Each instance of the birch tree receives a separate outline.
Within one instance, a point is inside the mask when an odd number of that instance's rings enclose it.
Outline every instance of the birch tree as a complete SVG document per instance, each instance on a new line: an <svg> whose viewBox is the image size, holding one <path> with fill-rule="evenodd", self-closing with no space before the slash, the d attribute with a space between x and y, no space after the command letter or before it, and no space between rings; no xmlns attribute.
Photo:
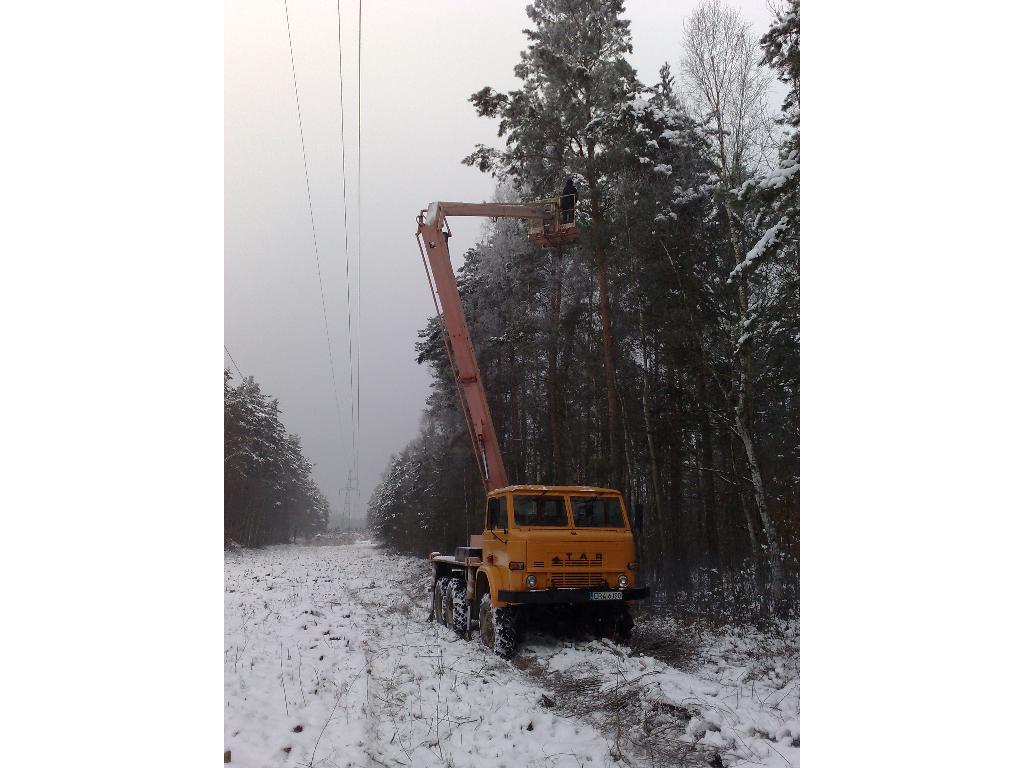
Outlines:
<svg viewBox="0 0 1024 768"><path fill-rule="evenodd" d="M734 414L734 429L743 446L755 503L766 545L771 578L771 595L778 599L782 576L778 538L768 503L754 426L754 359L751 328L756 319L751 315L747 274L743 267L747 252L737 198L737 189L749 174L753 151L763 129L763 119L770 76L759 67L761 52L757 41L738 11L717 0L703 0L687 21L684 29L682 69L687 103L698 118L704 121L713 139L718 179L717 198L729 235L735 267L728 280L735 289L736 310L733 315L732 334L734 365L728 395Z"/></svg>

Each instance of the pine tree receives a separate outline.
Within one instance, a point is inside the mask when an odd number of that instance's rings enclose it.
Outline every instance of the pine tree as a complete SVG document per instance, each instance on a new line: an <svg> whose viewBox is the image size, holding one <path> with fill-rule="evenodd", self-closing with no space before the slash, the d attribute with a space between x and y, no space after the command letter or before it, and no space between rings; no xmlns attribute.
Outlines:
<svg viewBox="0 0 1024 768"><path fill-rule="evenodd" d="M326 530L329 517L329 503L311 478L312 466L303 454L299 437L288 433L280 419L278 401L264 394L253 377L245 377L237 387L231 387L231 373L224 371L225 503L224 516L225 538L248 547L293 540L298 536L307 537Z"/></svg>
<svg viewBox="0 0 1024 768"><path fill-rule="evenodd" d="M610 177L617 169L615 148L620 115L642 88L625 56L633 51L628 21L622 18L623 0L536 0L525 9L534 26L524 32L530 42L514 72L523 83L522 88L504 95L487 86L470 98L480 116L499 118L499 136L507 136L505 151L479 146L464 162L511 180L527 195L548 196L559 188L563 176L572 175L581 179L579 221L589 225L588 241L593 253L598 286L598 307L601 323L604 377L607 400L607 440L611 485L622 486L622 475L619 397L615 381L616 358L609 286L608 248L610 237L605 209Z"/></svg>
<svg viewBox="0 0 1024 768"><path fill-rule="evenodd" d="M760 43L764 54L761 63L775 69L781 81L790 86L782 106L782 124L785 130L785 137L781 147L777 166L744 188L744 198L757 217L757 227L764 232L747 254L740 271L750 271L760 260L784 250L798 258L799 217L800 125L799 47L800 30L799 0L791 0L788 10L779 13L768 32L763 36Z"/></svg>

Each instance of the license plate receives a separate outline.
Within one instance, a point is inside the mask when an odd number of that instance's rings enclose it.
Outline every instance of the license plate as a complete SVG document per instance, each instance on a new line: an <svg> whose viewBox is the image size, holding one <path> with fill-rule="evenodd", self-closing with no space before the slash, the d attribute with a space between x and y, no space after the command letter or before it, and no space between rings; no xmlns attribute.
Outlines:
<svg viewBox="0 0 1024 768"><path fill-rule="evenodd" d="M601 591L599 592L590 592L590 600L622 600L622 592L614 591Z"/></svg>

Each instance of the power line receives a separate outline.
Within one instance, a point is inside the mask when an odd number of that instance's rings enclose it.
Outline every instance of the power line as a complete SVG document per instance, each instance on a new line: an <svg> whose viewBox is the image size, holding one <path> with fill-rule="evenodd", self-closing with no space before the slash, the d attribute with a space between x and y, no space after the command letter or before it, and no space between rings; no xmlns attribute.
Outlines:
<svg viewBox="0 0 1024 768"><path fill-rule="evenodd" d="M314 213L309 180L307 155L304 140L304 133L296 71L288 5L288 0L284 0L290 57L299 128L309 212L323 315L325 332L328 349L332 386L337 414L339 430L339 436L343 441L343 432L340 403L338 395L332 344L329 329L327 310L319 255Z"/></svg>
<svg viewBox="0 0 1024 768"><path fill-rule="evenodd" d="M356 418L355 387L353 381L353 349L351 283L350 274L349 235L347 197L347 182L346 159L343 66L341 0L337 0L338 34L339 95L341 144L341 175L343 199L343 215L347 319L349 378L351 435L352 447L352 465L356 466L358 451L356 436Z"/></svg>
<svg viewBox="0 0 1024 768"><path fill-rule="evenodd" d="M360 434L361 420L361 278L361 228L362 220L361 197L362 188L361 179L362 164L361 157L361 112L362 104L361 93L362 71L362 0L359 0L358 13L358 68L357 91L357 252L357 342L356 354L357 374L356 406L357 416L357 440ZM358 451L356 457L357 472L356 477L356 491L357 505L361 500L361 495L358 468Z"/></svg>
<svg viewBox="0 0 1024 768"><path fill-rule="evenodd" d="M231 353L230 352L225 343L224 346L225 351L227 354L230 361L234 367L236 372L243 381L245 378L241 372Z"/></svg>

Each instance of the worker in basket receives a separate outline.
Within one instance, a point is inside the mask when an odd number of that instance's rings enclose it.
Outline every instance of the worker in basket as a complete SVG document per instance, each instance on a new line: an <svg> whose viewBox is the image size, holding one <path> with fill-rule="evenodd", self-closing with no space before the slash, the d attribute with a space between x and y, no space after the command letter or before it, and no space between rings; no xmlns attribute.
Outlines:
<svg viewBox="0 0 1024 768"><path fill-rule="evenodd" d="M575 210L577 195L577 191L573 183L572 177L570 176L565 179L565 185L560 198L561 224L569 224L575 222Z"/></svg>

